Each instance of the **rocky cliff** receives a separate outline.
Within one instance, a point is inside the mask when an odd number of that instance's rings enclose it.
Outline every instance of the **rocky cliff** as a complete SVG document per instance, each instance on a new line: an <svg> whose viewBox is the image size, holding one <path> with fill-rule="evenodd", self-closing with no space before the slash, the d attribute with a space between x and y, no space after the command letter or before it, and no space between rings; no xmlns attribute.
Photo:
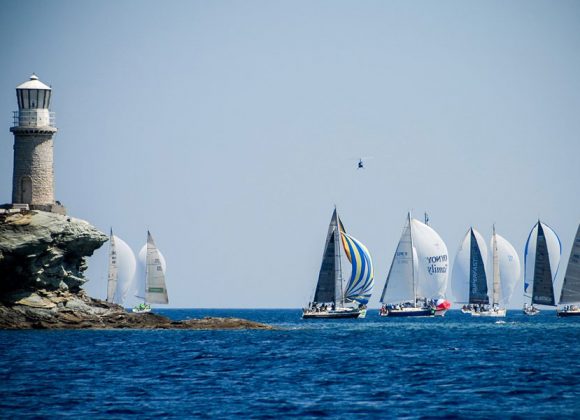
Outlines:
<svg viewBox="0 0 580 420"><path fill-rule="evenodd" d="M222 318L207 318L199 320L174 321L155 314L139 314L127 313L121 306L91 298L80 288L85 281L84 274L87 267L86 258L107 241L108 237L83 220L49 212L25 211L0 213L0 328L9 329L51 328L56 329L116 328L165 329L269 329L273 327L240 319Z"/></svg>
<svg viewBox="0 0 580 420"><path fill-rule="evenodd" d="M0 294L5 297L16 291L33 291L38 289L79 291L81 286L85 282L84 273L87 267L85 258L92 255L94 251L107 241L107 236L100 232L87 222L67 216L41 211L23 211L16 213L8 213L0 214Z"/></svg>

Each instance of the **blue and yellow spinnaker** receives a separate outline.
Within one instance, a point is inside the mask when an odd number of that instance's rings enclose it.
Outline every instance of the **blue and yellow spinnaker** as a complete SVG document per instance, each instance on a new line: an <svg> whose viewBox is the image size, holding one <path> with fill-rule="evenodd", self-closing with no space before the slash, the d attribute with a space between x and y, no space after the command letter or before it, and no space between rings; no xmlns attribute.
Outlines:
<svg viewBox="0 0 580 420"><path fill-rule="evenodd" d="M374 271L371 257L367 248L359 241L343 231L341 233L345 250L352 267L351 277L347 284L344 296L346 300L353 301L366 305L371 295L374 284Z"/></svg>

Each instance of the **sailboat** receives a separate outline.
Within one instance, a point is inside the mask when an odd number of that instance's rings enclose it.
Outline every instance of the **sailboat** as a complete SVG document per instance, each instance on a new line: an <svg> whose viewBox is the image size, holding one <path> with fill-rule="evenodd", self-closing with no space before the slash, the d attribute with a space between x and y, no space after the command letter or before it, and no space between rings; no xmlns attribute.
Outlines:
<svg viewBox="0 0 580 420"><path fill-rule="evenodd" d="M119 237L114 235L111 228L109 240L108 279L107 292L107 301L113 303L122 305L124 302L130 287L133 281L136 269L136 261L134 253L128 245Z"/></svg>
<svg viewBox="0 0 580 420"><path fill-rule="evenodd" d="M135 313L142 313L151 312L151 303L164 304L168 304L168 296L165 281L165 275L164 260L160 252L157 248L150 232L148 230L147 235L147 242L144 248L145 252L145 275L137 279L138 283L138 292L137 297L143 299L143 303L137 305L131 310Z"/></svg>
<svg viewBox="0 0 580 420"><path fill-rule="evenodd" d="M496 233L494 225L491 242L492 256L492 282L491 286L492 298L489 306L477 311L471 311L471 316L500 317L505 317L507 305L520 274L520 261L514 248L507 240Z"/></svg>
<svg viewBox="0 0 580 420"><path fill-rule="evenodd" d="M414 219L409 212L400 240L396 249L380 300L382 304L379 314L383 316L398 317L418 316L425 317L436 316L438 299L443 297L447 287L448 267L448 254L446 245L436 231L429 226ZM448 309L449 305L444 305L439 310L443 313Z"/></svg>
<svg viewBox="0 0 580 420"><path fill-rule="evenodd" d="M562 309L557 311L557 315L560 317L571 317L580 316L580 306L577 305L580 303L580 226L579 226L575 237L565 275L562 287L559 303L561 305L567 305Z"/></svg>
<svg viewBox="0 0 580 420"><path fill-rule="evenodd" d="M524 279L524 296L530 299L532 305L524 304L524 314L529 315L535 315L539 313L539 309L534 306L536 304L550 306L556 306L554 288L554 284L561 256L561 243L556 233L547 225L538 221L531 231L526 243L524 261L525 268Z"/></svg>
<svg viewBox="0 0 580 420"><path fill-rule="evenodd" d="M451 280L452 291L456 302L463 304L462 313L471 313L484 305L488 305L489 301L485 265L487 258L487 247L481 234L476 230L471 227L467 232L462 242L458 251L454 262Z"/></svg>
<svg viewBox="0 0 580 420"><path fill-rule="evenodd" d="M362 243L352 236L347 234L335 208L329 226L320 270L313 300L309 303L308 307L303 309L303 319L352 318L364 318L366 314L366 306L371 295L374 284L374 272L372 260L369 251ZM343 284L341 260L343 251L351 265L351 276L347 283Z"/></svg>

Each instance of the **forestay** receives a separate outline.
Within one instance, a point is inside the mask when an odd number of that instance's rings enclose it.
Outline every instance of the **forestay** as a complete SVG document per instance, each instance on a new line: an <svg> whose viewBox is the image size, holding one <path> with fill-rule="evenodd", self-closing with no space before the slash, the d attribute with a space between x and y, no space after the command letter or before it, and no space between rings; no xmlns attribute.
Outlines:
<svg viewBox="0 0 580 420"><path fill-rule="evenodd" d="M580 226L579 226L575 237L570 256L563 284L559 304L571 304L580 302Z"/></svg>

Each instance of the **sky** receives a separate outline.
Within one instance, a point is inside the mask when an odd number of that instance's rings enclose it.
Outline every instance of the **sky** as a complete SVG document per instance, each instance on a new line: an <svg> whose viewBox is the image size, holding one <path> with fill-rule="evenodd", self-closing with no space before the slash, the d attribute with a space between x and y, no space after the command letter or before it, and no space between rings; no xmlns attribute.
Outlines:
<svg viewBox="0 0 580 420"><path fill-rule="evenodd" d="M52 110L59 130L54 139L56 195L72 216L86 220L105 233L111 228L138 253L149 229L166 260L169 307L230 308L296 308L306 305L313 295L330 218L335 204L347 230L366 245L374 258L376 286L369 305L376 308L408 211L420 218L428 211L430 223L448 245L451 263L469 226L477 228L489 243L492 227L514 245L523 264L523 250L529 232L539 218L558 232L564 248L556 287L561 283L580 216L580 1L319 1L40 1L0 1L1 64L0 71L0 119L4 125L0 151L0 202L11 202L13 156L12 113L17 107L14 89L34 72L53 89ZM106 244L90 258L85 289L94 297L106 297L107 251ZM521 307L523 300L519 284L510 306ZM369 157L364 170L355 169L358 157Z"/></svg>

